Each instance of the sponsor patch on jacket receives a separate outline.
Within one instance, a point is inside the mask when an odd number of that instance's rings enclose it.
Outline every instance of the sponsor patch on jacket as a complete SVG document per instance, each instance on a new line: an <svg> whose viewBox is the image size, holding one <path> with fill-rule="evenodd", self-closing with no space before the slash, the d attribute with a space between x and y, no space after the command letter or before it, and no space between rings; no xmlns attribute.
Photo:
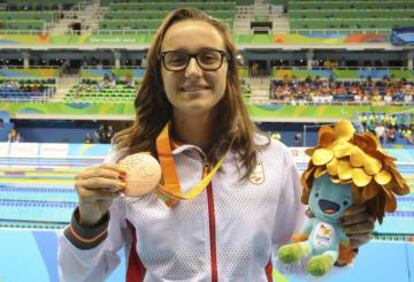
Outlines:
<svg viewBox="0 0 414 282"><path fill-rule="evenodd" d="M262 184L264 181L264 173L262 163L263 162L259 161L258 162L255 169L254 170L250 175L249 178L250 182L251 182L254 184Z"/></svg>

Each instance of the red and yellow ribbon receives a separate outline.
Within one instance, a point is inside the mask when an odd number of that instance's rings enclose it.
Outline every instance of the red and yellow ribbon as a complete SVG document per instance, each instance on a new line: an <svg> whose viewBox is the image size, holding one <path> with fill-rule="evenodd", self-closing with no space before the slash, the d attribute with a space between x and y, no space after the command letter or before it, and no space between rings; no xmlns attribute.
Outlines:
<svg viewBox="0 0 414 282"><path fill-rule="evenodd" d="M170 122L168 122L159 135L156 140L156 145L158 156L162 170L163 184L158 185L161 198L165 201L168 206L173 206L179 200L190 200L196 198L208 185L221 166L224 160L226 154L224 154L211 171L208 172L201 180L201 181L194 186L187 192L183 194L178 178L172 153L171 143L169 134Z"/></svg>

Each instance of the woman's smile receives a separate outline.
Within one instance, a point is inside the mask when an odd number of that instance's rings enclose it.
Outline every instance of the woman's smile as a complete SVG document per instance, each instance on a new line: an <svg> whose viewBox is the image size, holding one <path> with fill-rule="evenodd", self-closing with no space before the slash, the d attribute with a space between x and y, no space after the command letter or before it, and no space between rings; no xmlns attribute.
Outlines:
<svg viewBox="0 0 414 282"><path fill-rule="evenodd" d="M186 85L180 88L180 91L183 92L184 95L191 96L198 96L206 92L204 91L210 89L208 86L202 85L196 85L192 84L194 85Z"/></svg>

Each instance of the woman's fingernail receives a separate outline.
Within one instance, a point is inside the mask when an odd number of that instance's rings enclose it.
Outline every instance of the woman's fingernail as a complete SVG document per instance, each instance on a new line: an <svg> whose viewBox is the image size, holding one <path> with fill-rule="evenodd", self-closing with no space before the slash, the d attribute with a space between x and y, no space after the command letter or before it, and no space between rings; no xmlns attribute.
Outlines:
<svg viewBox="0 0 414 282"><path fill-rule="evenodd" d="M119 173L118 178L120 180L124 182L125 182L126 176L126 174L124 173Z"/></svg>
<svg viewBox="0 0 414 282"><path fill-rule="evenodd" d="M127 185L125 184L127 183L122 182L118 184L120 185L119 186L121 189L125 189Z"/></svg>

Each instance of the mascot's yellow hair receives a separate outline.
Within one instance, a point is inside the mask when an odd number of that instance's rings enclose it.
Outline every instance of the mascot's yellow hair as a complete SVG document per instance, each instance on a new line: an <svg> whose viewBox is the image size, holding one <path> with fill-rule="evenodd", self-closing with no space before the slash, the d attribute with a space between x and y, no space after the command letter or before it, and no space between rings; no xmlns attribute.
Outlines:
<svg viewBox="0 0 414 282"><path fill-rule="evenodd" d="M302 202L307 205L314 178L317 178L326 173L330 175L331 180L335 183L350 183L352 187L353 201L355 205L366 205L370 213L381 223L385 212L392 212L396 210L396 199L394 194L403 195L409 193L409 187L398 171L395 163L395 159L384 153L376 137L369 133L360 134L356 134L352 125L348 120L343 120L336 124L334 128L327 126L322 126L318 133L318 145L305 151L311 158L307 168L302 175L301 181L304 188L302 196Z"/></svg>

